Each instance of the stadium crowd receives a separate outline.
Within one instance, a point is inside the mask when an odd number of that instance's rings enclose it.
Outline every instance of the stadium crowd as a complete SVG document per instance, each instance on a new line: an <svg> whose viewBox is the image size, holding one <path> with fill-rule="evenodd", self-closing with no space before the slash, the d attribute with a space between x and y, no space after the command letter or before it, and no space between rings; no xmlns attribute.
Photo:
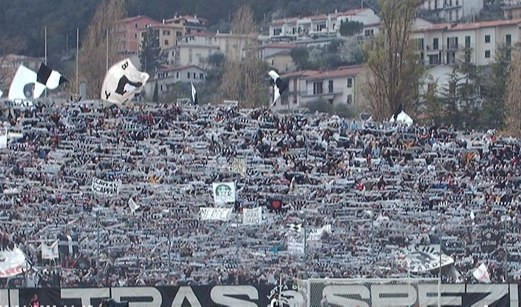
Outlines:
<svg viewBox="0 0 521 307"><path fill-rule="evenodd" d="M357 120L353 121L322 114L291 113L283 115L264 110L239 110L233 106L109 105L94 101L82 101L74 104L39 103L29 109L3 105L0 119L9 132L24 133L21 139L10 139L7 148L0 149L0 250L20 247L30 264L28 270L17 278L1 279L0 286L32 286L49 287L267 283L276 284L281 273L285 278L349 278L422 276L437 277L440 265L417 271L405 260L412 251L441 246L442 252L454 261L442 267L444 281L472 282L472 270L485 261L494 282L520 278L521 260L519 194L521 154L519 140L498 136L492 131L485 133L455 131L449 127L425 127ZM200 219L199 207L213 207L212 182L236 182L237 198L230 221L204 221ZM101 195L90 190L94 178L122 183L117 195ZM239 216L242 209L263 206L263 222L258 225L243 225ZM59 260L42 259L40 245L59 241ZM319 233L305 242L303 252L288 248L289 241L304 237L306 233ZM304 235L289 228L289 224L302 224ZM129 209L129 199L141 207L136 210ZM244 162L245 168L232 167L237 161ZM329 224L331 231L316 231ZM274 200L283 206L273 206Z"/></svg>

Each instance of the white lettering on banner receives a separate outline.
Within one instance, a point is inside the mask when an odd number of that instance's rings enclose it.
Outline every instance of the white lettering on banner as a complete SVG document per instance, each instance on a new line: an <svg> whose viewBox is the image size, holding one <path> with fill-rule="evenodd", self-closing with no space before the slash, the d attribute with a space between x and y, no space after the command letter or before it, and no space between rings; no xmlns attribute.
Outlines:
<svg viewBox="0 0 521 307"><path fill-rule="evenodd" d="M115 195L119 194L121 183L120 181L113 182L105 181L100 179L94 178L92 181L91 190L96 193L100 194L109 195Z"/></svg>
<svg viewBox="0 0 521 307"><path fill-rule="evenodd" d="M110 298L110 293L109 288L89 288L85 289L79 288L73 288L69 289L61 289L61 299L81 299L81 306L91 306L92 304L91 299L96 298Z"/></svg>
<svg viewBox="0 0 521 307"><path fill-rule="evenodd" d="M262 207L257 207L259 208L249 209L243 209L243 224L246 225L257 225L262 223Z"/></svg>
<svg viewBox="0 0 521 307"><path fill-rule="evenodd" d="M235 183L231 182L233 183L213 183L212 188L213 186L213 190L214 202L217 204L235 202L236 194L236 190Z"/></svg>
<svg viewBox="0 0 521 307"><path fill-rule="evenodd" d="M239 299L231 297L229 296L247 296L251 300L258 300L259 298L258 292L256 288L252 286L237 286L233 287L221 286L216 286L212 288L210 295L212 300L216 304L220 306L227 306L232 307L236 306L247 307L257 307L257 304L252 302Z"/></svg>
<svg viewBox="0 0 521 307"><path fill-rule="evenodd" d="M9 250L0 251L0 278L5 278L17 275L23 273L23 271L27 266L26 258L23 252L17 247L13 248L15 249Z"/></svg>
<svg viewBox="0 0 521 307"><path fill-rule="evenodd" d="M368 288L364 286L356 285L347 286L341 285L333 285L329 286L326 286L323 291L323 295L326 295L327 302L333 305L344 306L348 306L371 307L367 303L361 300L366 300L370 299L370 293ZM359 299L351 299L344 296L359 296Z"/></svg>
<svg viewBox="0 0 521 307"><path fill-rule="evenodd" d="M410 285L372 285L371 294L372 306L376 307L399 306L410 306L415 304L417 300L417 295L416 291L414 287ZM405 293L408 296L404 296Z"/></svg>
<svg viewBox="0 0 521 307"><path fill-rule="evenodd" d="M9 306L9 295L8 291L10 290L0 290L0 306Z"/></svg>
<svg viewBox="0 0 521 307"><path fill-rule="evenodd" d="M129 307L151 307L160 306L162 302L162 297L160 292L156 288L150 287L137 287L119 288L115 287L117 288L112 288L112 298L117 301L126 301L130 298L137 297L143 298L147 298L147 302L129 302ZM148 301L151 299L150 303Z"/></svg>
<svg viewBox="0 0 521 307"><path fill-rule="evenodd" d="M183 287L180 287L172 303L171 307L184 307L183 303L186 299L188 303L189 303L191 307L202 307L191 287L181 286Z"/></svg>
<svg viewBox="0 0 521 307"><path fill-rule="evenodd" d="M462 306L462 299L461 295L457 295L449 296L446 294L458 294L465 293L465 284L458 284L450 285L442 284L440 290L445 295L440 297L440 302L441 306ZM426 284L422 285L418 285L418 301L420 306L430 306L432 305L437 306L438 302L438 285L432 284Z"/></svg>
<svg viewBox="0 0 521 307"><path fill-rule="evenodd" d="M211 220L228 221L232 212L232 208L200 208L201 220Z"/></svg>
<svg viewBox="0 0 521 307"><path fill-rule="evenodd" d="M472 305L472 307L476 307L488 305L495 303L499 300L504 296L508 294L508 284L497 284L493 285L487 284L488 285L476 284L467 284L467 293L488 293L488 295L478 302Z"/></svg>

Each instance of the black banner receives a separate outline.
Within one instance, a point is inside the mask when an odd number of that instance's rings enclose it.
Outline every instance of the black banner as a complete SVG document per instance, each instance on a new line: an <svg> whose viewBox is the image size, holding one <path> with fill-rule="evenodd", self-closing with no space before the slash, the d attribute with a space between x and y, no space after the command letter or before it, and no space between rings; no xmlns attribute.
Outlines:
<svg viewBox="0 0 521 307"><path fill-rule="evenodd" d="M190 307L223 306L266 307L270 306L270 297L273 287L265 285L239 285L235 286L185 286L131 287L105 288L74 288L52 289L22 289L0 290L0 307L9 306L30 306L30 302L36 295L41 306L98 306L103 299L111 298L119 302L129 302L129 306L140 307Z"/></svg>
<svg viewBox="0 0 521 307"><path fill-rule="evenodd" d="M36 289L22 289L0 290L0 306L28 306L33 298L37 298L41 306L98 306L104 298L111 298L119 302L128 302L130 307L208 307L219 306L242 307L271 307L271 298L280 297L282 307L320 307L325 299L329 306L370 306L374 307L393 306L437 306L438 300L442 306L458 306L521 307L519 299L520 284L442 284L440 288L433 282L426 283L398 279L393 281L372 281L346 282L331 280L312 280L302 283L307 289L297 290L292 287L280 287L263 285L211 286L169 286L147 287ZM438 298L438 289L442 291Z"/></svg>

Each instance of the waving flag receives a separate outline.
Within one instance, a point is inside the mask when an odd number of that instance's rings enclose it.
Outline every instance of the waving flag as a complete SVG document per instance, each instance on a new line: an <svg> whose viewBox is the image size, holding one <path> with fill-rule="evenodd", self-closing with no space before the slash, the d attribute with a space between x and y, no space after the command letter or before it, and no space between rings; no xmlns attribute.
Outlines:
<svg viewBox="0 0 521 307"><path fill-rule="evenodd" d="M193 84L194 83L191 83L192 95L192 103L195 105L199 104L198 103L197 96L197 92Z"/></svg>
<svg viewBox="0 0 521 307"><path fill-rule="evenodd" d="M272 70L268 73L271 78L272 78L274 89L274 93L273 104L277 103L276 102L280 97L288 88L288 84L284 81L281 79L279 74L273 70Z"/></svg>
<svg viewBox="0 0 521 307"><path fill-rule="evenodd" d="M23 99L21 100L30 99L35 99L40 97L43 92L45 88L41 89L41 87L36 88L35 86L37 82L37 74L33 71L22 65L20 65L16 73L10 86L8 97L10 100Z"/></svg>
<svg viewBox="0 0 521 307"><path fill-rule="evenodd" d="M103 83L101 93L101 99L110 102L119 104L127 102L137 94L141 92L149 78L148 74L140 71L134 66L129 58L127 58L115 64L108 70Z"/></svg>
<svg viewBox="0 0 521 307"><path fill-rule="evenodd" d="M478 281L486 283L490 283L491 282L487 267L483 262L478 268L474 270L473 275Z"/></svg>
<svg viewBox="0 0 521 307"><path fill-rule="evenodd" d="M37 82L42 85L43 85L44 88L52 89L50 90L55 89L60 85L69 81L65 78L58 72L50 68L46 65L42 63L37 74Z"/></svg>

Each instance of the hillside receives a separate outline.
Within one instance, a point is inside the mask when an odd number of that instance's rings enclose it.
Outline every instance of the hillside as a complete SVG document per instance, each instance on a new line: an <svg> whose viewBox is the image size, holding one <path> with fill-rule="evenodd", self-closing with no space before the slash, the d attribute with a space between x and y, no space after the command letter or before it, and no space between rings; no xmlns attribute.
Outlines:
<svg viewBox="0 0 521 307"><path fill-rule="evenodd" d="M48 27L48 46L50 63L58 64L59 60L66 52L75 46L75 35L77 26L83 32L93 15L99 0L5 0L0 2L0 55L10 53L16 53L34 56L44 56L44 26ZM140 14L159 19L170 17L176 13L181 14L195 14L204 18L208 19L211 29L227 30L230 18L235 10L241 5L246 3L253 7L258 24L265 24L273 18L317 13L354 8L360 6L360 1L356 0L212 0L128 0L127 5L128 16L132 16Z"/></svg>

